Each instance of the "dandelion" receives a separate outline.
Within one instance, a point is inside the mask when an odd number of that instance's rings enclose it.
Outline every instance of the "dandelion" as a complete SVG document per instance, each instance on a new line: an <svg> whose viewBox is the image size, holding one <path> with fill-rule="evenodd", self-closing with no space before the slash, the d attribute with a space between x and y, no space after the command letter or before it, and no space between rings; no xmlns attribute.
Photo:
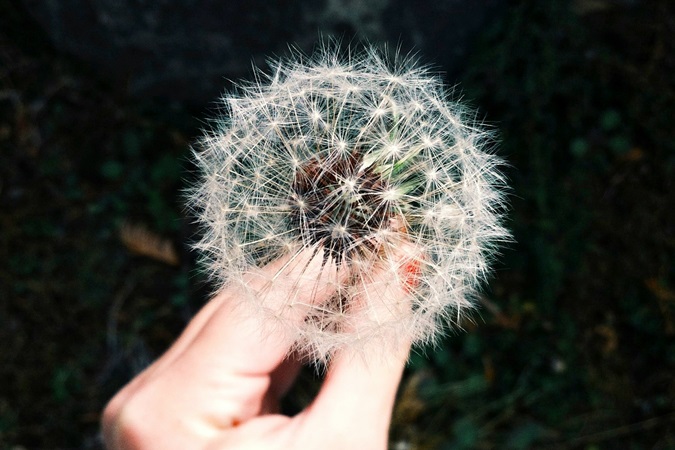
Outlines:
<svg viewBox="0 0 675 450"><path fill-rule="evenodd" d="M431 343L445 330L458 324L464 313L472 308L474 295L499 242L508 237L500 223L504 181L498 169L501 161L488 150L489 136L462 106L451 100L440 79L408 58L390 57L371 47L343 54L328 43L308 57L299 53L271 63L271 74L258 73L255 82L239 85L236 92L223 97L224 112L195 153L202 178L189 197L205 232L197 246L216 285L240 285L242 302L255 309L270 327L288 334L296 342L294 349L321 361L338 349L359 347L366 341L380 341L384 346L392 339L408 339L417 344ZM249 288L245 279L262 267L285 257L288 262L307 250L321 258L325 274L336 285L336 294L327 302L306 305L305 320L286 320L277 309L266 308L266 292ZM387 295L363 295L370 270L392 270L410 293L407 305L391 305ZM406 251L406 267L400 268L400 251ZM295 307L290 294L287 307Z"/></svg>

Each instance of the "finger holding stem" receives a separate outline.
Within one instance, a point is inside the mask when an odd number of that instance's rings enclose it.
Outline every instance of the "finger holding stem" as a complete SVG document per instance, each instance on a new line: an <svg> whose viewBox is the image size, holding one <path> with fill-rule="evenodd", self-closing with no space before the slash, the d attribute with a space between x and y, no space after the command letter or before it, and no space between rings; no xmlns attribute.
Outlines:
<svg viewBox="0 0 675 450"><path fill-rule="evenodd" d="M387 264L374 268L372 272L362 274L358 283L360 292L354 298L354 308L362 308L366 314L361 316L363 322L353 321L352 326L356 328L376 321L382 326L378 328L378 339L364 334L363 343L358 349L351 347L337 352L330 362L325 382L317 398L303 414L307 416L306 420L326 424L343 442L351 436L358 436L358 441L350 443L356 448L386 449L389 426L396 393L409 353L411 342L409 336L397 335L397 322L404 320L410 315L411 295L408 285L415 282L410 277L410 267L417 267L418 254L411 244L403 243L387 260ZM389 340L384 344L381 339Z"/></svg>

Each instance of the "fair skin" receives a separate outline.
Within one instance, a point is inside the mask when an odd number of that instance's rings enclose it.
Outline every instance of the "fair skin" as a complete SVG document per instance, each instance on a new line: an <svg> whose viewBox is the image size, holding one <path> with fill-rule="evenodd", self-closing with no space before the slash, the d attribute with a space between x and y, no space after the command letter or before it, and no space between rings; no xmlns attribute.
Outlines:
<svg viewBox="0 0 675 450"><path fill-rule="evenodd" d="M386 352L378 345L361 345L358 350L339 350L331 359L322 388L315 399L305 410L293 417L277 414L279 400L290 386L298 372L299 364L286 356L294 343L293 337L270 333L259 315L251 314L236 301L242 295L235 287L225 289L204 306L165 354L126 386L109 402L103 414L102 423L104 440L108 449L310 449L333 450L351 448L382 450L387 448L388 429L396 392L409 351L409 342L400 342ZM247 278L246 283L270 301L265 306L277 310L286 320L303 321L309 305L321 304L334 295L340 280L347 276L342 269L327 266L317 254L302 252L290 261L286 258L274 262ZM373 269L373 273L362 277L364 289L359 301L365 302L385 298L388 305L405 305L409 286L389 270ZM405 258L400 258L400 273L410 274ZM393 312L386 308L378 312L378 320ZM288 308L288 298L293 298L294 307ZM298 280L290 286L283 280Z"/></svg>

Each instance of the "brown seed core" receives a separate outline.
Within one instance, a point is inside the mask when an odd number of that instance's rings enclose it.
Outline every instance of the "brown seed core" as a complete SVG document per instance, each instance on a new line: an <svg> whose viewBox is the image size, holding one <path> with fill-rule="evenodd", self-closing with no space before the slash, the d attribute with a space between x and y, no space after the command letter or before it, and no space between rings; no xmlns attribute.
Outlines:
<svg viewBox="0 0 675 450"><path fill-rule="evenodd" d="M356 151L351 154L330 159L312 159L298 168L292 185L290 198L291 212L290 216L291 226L298 231L303 242L323 246L326 258L330 257L340 264L344 258L352 259L358 255L370 254L377 249L376 232L388 226L394 214L387 201L383 200L382 193L387 190L388 184L372 166L365 168L360 167L360 160Z"/></svg>

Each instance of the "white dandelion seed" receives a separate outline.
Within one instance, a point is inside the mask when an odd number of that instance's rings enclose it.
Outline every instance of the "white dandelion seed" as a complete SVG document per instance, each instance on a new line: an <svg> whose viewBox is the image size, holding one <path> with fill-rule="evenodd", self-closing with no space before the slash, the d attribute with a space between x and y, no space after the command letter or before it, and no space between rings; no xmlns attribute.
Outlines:
<svg viewBox="0 0 675 450"><path fill-rule="evenodd" d="M501 223L505 182L498 168L502 162L485 147L491 141L465 108L451 100L441 81L411 60L397 57L392 60L372 47L343 56L330 42L310 57L299 54L272 63L273 75L258 74L256 83L239 85L238 92L224 96L225 113L202 143L195 157L203 177L190 193L190 204L205 229L197 246L217 287L239 283L243 302L247 302L275 328L292 337L296 351L322 361L338 349L357 348L366 340L388 340L393 336L420 344L432 342L473 306L473 298L499 242L509 238ZM311 248L330 266L346 269L351 276L335 279L337 295L326 303L302 305L307 311L305 321L285 321L278 309L267 309L265 293L248 290L245 277L281 257L292 258ZM387 295L364 294L369 272L375 268L401 272L392 257L402 247L410 248L417 272L407 305L389 305ZM299 308L290 294L285 307ZM389 312L382 320L383 307Z"/></svg>

